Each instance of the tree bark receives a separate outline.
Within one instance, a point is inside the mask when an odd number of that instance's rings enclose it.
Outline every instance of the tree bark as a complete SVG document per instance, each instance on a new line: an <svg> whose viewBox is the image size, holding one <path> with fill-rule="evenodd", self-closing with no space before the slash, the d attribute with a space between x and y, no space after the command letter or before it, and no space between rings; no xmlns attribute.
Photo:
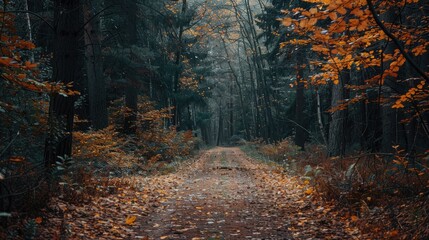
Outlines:
<svg viewBox="0 0 429 240"><path fill-rule="evenodd" d="M80 31L80 21L76 21L81 17L81 8L80 1L74 0L58 0L54 2L55 13L54 14L54 22L57 24L56 29L53 64L53 82L61 83L66 85L73 83L76 85L82 81L81 69L82 57L79 50L80 42L82 38L82 31ZM74 112L74 107L75 97L71 96L66 97L53 92L50 101L49 124L50 128L48 137L46 141L44 158L46 167L50 167L57 161L58 157L71 156L72 152L72 136Z"/></svg>
<svg viewBox="0 0 429 240"><path fill-rule="evenodd" d="M328 155L331 157L340 156L344 155L345 151L344 133L345 113L343 110L335 110L331 115L331 121L329 127L328 150ZM331 108L335 108L343 102L344 98L343 99L344 91L344 82L347 82L349 77L349 72L344 70L340 73L339 80L339 84L333 84L332 87Z"/></svg>
<svg viewBox="0 0 429 240"><path fill-rule="evenodd" d="M297 67L297 74L296 79L297 83L296 92L296 106L295 121L302 125L306 125L304 124L305 118L304 114L305 104L304 86L303 77L303 66L302 68L303 60L303 56L298 56L296 69ZM307 138L307 132L302 128L296 125L295 130L295 144L301 148L301 150L304 150L306 138Z"/></svg>
<svg viewBox="0 0 429 240"><path fill-rule="evenodd" d="M127 73L127 85L125 91L125 105L127 109L127 112L125 116L124 127L124 131L128 134L132 134L136 132L136 124L138 109L138 99L139 85L136 74L135 69L133 69ZM125 13L128 24L127 23L128 47L130 52L130 56L132 59L132 46L136 44L138 39L137 32L137 3L134 1L130 1L127 5Z"/></svg>
<svg viewBox="0 0 429 240"><path fill-rule="evenodd" d="M86 23L84 36L86 48L85 50L86 60L86 70L88 85L89 114L92 127L97 130L102 129L108 126L108 117L106 93L106 88L103 73L101 46L101 32L100 17L93 17L102 9L96 5L96 0L93 5L86 3L84 7L84 18Z"/></svg>

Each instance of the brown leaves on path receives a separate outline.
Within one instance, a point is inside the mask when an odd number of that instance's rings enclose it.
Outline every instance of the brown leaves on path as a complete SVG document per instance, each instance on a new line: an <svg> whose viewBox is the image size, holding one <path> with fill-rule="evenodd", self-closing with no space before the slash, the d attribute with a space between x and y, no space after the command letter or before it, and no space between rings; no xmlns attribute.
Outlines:
<svg viewBox="0 0 429 240"><path fill-rule="evenodd" d="M106 197L95 198L92 202L80 205L71 205L54 198L44 217L44 221L40 225L43 229L41 239L53 239L66 236L70 239L310 239L359 239L359 232L350 223L350 219L342 218L334 211L334 207L313 199L313 191L308 184L286 174L276 165L259 162L249 158L239 148L216 148L206 152L194 162L185 162L178 172L162 176L117 178L114 193Z"/></svg>

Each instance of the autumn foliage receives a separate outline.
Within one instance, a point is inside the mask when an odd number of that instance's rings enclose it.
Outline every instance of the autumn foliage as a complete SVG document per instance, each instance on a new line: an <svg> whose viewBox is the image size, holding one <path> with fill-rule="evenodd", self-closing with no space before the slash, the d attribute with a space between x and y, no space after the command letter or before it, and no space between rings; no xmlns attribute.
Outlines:
<svg viewBox="0 0 429 240"><path fill-rule="evenodd" d="M328 83L339 84L352 91L356 91L355 98L347 100L332 110L343 110L347 105L362 101L369 100L366 91L384 86L392 88L395 92L390 97L382 97L381 101L397 109L408 107L417 113L413 117L420 118L428 110L427 103L428 96L427 73L422 75L413 68L408 65L412 72L409 76L403 75L407 60L405 54L416 62L425 57L429 45L425 37L428 32L428 17L420 12L401 12L404 8L411 9L419 9L421 2L416 0L400 1L377 1L378 5L373 11L378 11L381 16L385 18L384 25L395 39L389 36L376 22L373 14L368 6L368 1L364 0L357 1L343 0L337 1L307 0L314 5L309 9L297 8L290 10L285 10L283 14L290 15L281 19L282 24L296 33L305 37L301 39L295 39L282 43L282 47L288 44L311 45L312 50L320 55L323 60L315 60L311 62L315 72L308 78L308 83L315 85L323 85ZM357 85L340 81L341 71L348 70L376 69L381 68L381 72L364 80L364 84ZM404 21L390 21L389 17L394 14L400 14ZM388 48L396 42L401 45ZM423 64L419 67L425 68Z"/></svg>

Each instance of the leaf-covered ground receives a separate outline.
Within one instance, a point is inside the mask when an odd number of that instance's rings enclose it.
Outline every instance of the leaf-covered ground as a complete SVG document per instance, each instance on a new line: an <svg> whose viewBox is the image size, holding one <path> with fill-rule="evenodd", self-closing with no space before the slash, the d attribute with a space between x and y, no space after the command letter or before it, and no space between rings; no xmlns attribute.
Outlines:
<svg viewBox="0 0 429 240"><path fill-rule="evenodd" d="M249 158L238 148L217 148L207 151L194 161L183 164L177 172L166 175L150 177L136 177L117 180L120 184L113 194L95 199L85 204L72 205L59 201L53 201L40 224L43 229L41 239L51 239L66 235L71 239L327 239L359 239L363 237L356 228L352 227L354 218L343 218L329 204L313 199L311 188L295 178L288 175L275 165L261 162Z"/></svg>

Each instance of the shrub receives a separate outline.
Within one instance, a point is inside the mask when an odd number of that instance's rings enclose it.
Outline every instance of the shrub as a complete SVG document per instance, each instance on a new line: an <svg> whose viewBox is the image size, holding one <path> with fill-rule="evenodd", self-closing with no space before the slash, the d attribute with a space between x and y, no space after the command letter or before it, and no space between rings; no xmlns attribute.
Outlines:
<svg viewBox="0 0 429 240"><path fill-rule="evenodd" d="M300 147L299 147L293 143L290 139L285 139L275 144L262 145L259 147L259 151L263 154L267 156L272 160L277 162L281 162L285 163L285 162L294 160L296 157L300 152Z"/></svg>

